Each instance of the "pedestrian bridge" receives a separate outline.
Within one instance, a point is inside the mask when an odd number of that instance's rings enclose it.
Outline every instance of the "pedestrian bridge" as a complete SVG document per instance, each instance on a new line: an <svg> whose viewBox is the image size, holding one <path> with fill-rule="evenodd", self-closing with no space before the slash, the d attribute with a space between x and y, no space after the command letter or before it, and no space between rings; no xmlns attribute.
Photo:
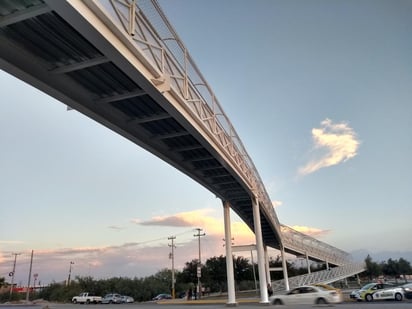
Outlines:
<svg viewBox="0 0 412 309"><path fill-rule="evenodd" d="M273 247L295 255L305 255L313 261L324 261L331 266L344 266L352 263L348 253L280 224L262 180L240 139L209 85L192 59L187 49L155 0L69 0L65 1L45 0L15 0L0 2L0 68L28 83L121 135L167 162L205 187L222 200L225 208L230 207L255 232L260 279L268 275L269 271L264 269L264 247ZM230 241L230 229L226 228L226 239ZM265 290L266 281L261 279L261 290ZM262 302L267 301L267 295L262 295ZM227 254L232 249L228 241Z"/></svg>

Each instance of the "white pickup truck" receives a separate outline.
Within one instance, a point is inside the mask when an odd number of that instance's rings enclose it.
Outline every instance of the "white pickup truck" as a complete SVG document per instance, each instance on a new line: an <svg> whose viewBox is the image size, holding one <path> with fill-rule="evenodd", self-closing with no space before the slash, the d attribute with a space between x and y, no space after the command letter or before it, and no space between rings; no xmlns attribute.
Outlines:
<svg viewBox="0 0 412 309"><path fill-rule="evenodd" d="M72 303L79 303L84 304L84 303L88 304L93 303L95 304L103 302L102 301L102 297L98 296L93 296L89 294L91 293L85 292L77 296L74 296L72 299Z"/></svg>

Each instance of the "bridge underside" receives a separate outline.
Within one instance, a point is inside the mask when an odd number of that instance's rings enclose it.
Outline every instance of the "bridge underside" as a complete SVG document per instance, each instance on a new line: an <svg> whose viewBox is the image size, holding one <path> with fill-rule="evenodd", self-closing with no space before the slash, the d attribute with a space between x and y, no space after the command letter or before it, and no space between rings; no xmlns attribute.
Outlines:
<svg viewBox="0 0 412 309"><path fill-rule="evenodd" d="M41 0L26 1L0 2L0 67L4 70L111 129L159 157L203 185L221 199L229 201L233 210L240 216L253 231L253 220L251 194L231 166L224 161L201 133L193 129L193 125L166 100L155 84L149 81L109 42L104 38L86 21L74 11L68 6L58 13ZM271 224L270 215L260 210L263 239L264 243L270 247L279 248L279 235L274 234L275 229ZM54 1L63 7L62 1ZM70 24L64 20L70 16Z"/></svg>

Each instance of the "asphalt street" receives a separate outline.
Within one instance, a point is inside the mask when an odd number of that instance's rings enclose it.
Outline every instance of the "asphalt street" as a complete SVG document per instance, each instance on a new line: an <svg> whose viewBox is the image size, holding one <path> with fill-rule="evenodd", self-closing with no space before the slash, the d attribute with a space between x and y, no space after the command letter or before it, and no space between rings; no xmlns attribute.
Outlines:
<svg viewBox="0 0 412 309"><path fill-rule="evenodd" d="M156 308L171 309L183 308L187 309L196 308L206 309L213 308L228 308L224 302L208 303L200 301L184 302L176 303L172 301L157 302L151 302L115 305L91 305L69 304L44 303L32 305L14 305L6 304L0 305L0 309L7 308L24 308L47 309L127 309L131 309L135 308L140 309L152 309ZM278 306L266 305L250 300L240 300L236 307L245 308L254 308L263 307L297 309L310 308L325 308L348 309L412 309L412 301L410 300L398 302L394 301L387 301L366 303L364 302L361 303L352 301L334 305L306 305L284 306Z"/></svg>

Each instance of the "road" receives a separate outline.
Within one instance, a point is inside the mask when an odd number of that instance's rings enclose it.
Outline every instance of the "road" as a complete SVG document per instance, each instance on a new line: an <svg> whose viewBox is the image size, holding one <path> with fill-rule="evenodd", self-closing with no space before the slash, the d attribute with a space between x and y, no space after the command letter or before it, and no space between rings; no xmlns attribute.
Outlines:
<svg viewBox="0 0 412 309"><path fill-rule="evenodd" d="M46 303L28 306L29 305L0 305L0 309L7 308L13 309L22 308L47 309L126 309L153 309L157 308L168 309L176 309L180 308L191 309L195 308L199 309L224 308L228 307L223 303L218 303L186 302L182 303L164 302L161 303L147 302L145 303L140 303L117 305L96 305L62 304ZM392 301L373 302L369 303L347 302L335 305L306 305L284 306L269 306L272 308L285 308L292 309L315 308L357 309L412 309L412 300L398 302ZM256 302L240 302L237 306L243 309L251 308L266 307Z"/></svg>

